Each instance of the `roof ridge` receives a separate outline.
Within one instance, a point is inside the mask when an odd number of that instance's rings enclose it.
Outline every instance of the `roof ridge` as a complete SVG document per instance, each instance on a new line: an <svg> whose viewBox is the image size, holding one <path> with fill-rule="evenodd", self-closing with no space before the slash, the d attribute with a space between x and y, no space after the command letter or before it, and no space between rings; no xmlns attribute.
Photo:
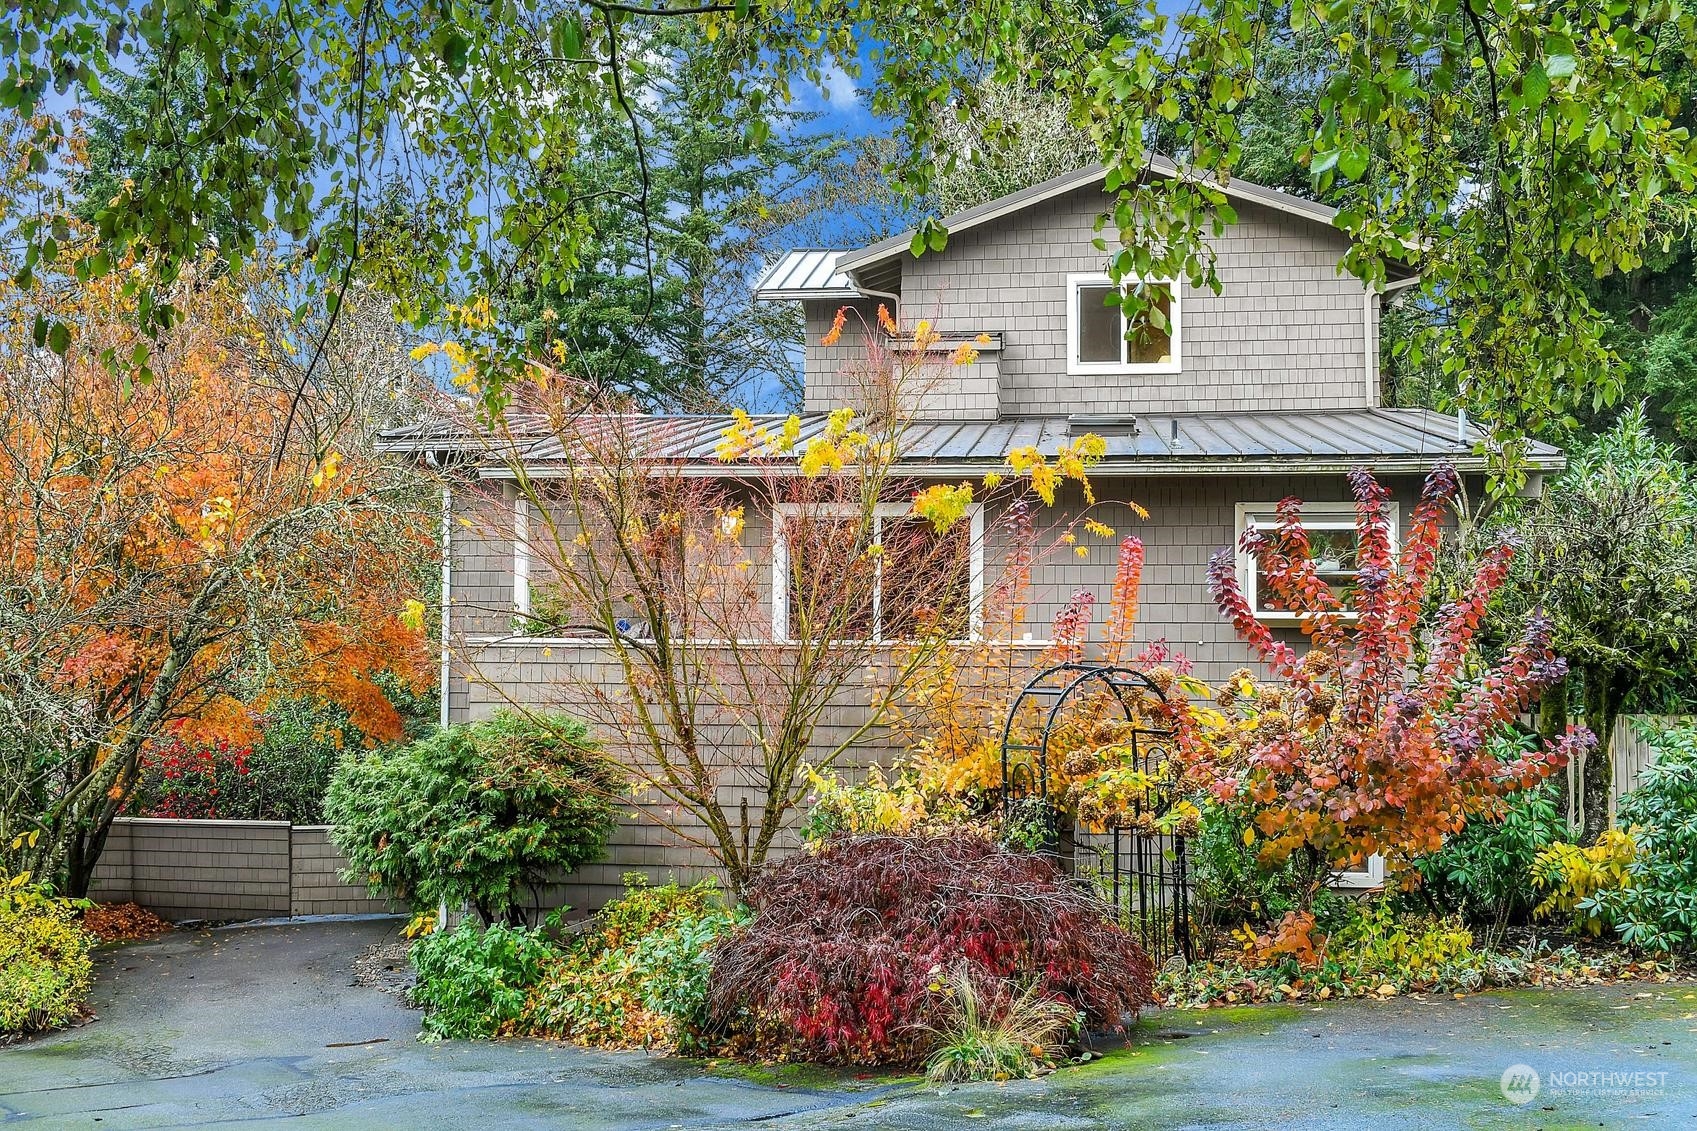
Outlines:
<svg viewBox="0 0 1697 1131"><path fill-rule="evenodd" d="M1038 183L945 216L937 222L952 235L1075 190L1107 176L1110 169L1100 163L1065 172ZM1216 179L1191 172L1165 156L1153 154L1147 164L1147 171L1160 179L1178 178L1209 185L1230 196L1259 203L1330 227L1337 210L1327 205L1235 176L1223 184ZM847 252L838 262L839 271L850 272L883 261L908 248L917 229L908 229L899 235Z"/></svg>

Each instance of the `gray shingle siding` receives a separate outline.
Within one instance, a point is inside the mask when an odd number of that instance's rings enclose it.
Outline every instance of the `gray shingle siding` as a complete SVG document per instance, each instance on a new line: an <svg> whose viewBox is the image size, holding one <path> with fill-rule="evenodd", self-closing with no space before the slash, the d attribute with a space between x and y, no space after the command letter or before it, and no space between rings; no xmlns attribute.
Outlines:
<svg viewBox="0 0 1697 1131"><path fill-rule="evenodd" d="M1362 408L1378 404L1378 304L1353 277L1338 272L1347 237L1319 223L1247 201L1238 204L1238 221L1213 243L1222 292L1183 286L1180 319L1182 369L1179 373L1075 376L1067 374L1067 275L1102 272L1106 257L1092 246L1095 220L1113 198L1091 185L953 236L946 251L902 258L901 317L906 325L927 317L948 333L1002 332L1005 346L988 373L943 375L925 395L922 417L972 419L1079 412L1137 413ZM865 354L859 327L875 325L876 298L852 304L846 331L837 346L819 346L841 301L806 301L805 408L823 411L851 401L855 383L843 369Z"/></svg>
<svg viewBox="0 0 1697 1131"><path fill-rule="evenodd" d="M806 387L803 410L822 413L844 406L860 409L867 380L865 334L879 332L876 316L878 299L855 302L804 301ZM998 410L998 368L996 352L986 349L973 365L953 366L941 350L915 375L906 391L913 399L909 411L925 419L994 420ZM834 346L821 344L833 324L838 309L849 309L841 339Z"/></svg>
<svg viewBox="0 0 1697 1131"><path fill-rule="evenodd" d="M868 299L855 302L827 301L808 301L803 303L804 319L804 371L806 379L804 406L805 411L829 411L851 402L859 386L851 367L864 360L866 353L864 335L868 329L876 330L877 299ZM824 345L823 340L831 328L837 311L845 306L849 311L841 338L835 345Z"/></svg>
<svg viewBox="0 0 1697 1131"><path fill-rule="evenodd" d="M952 237L946 251L903 260L902 319L934 318L947 332L1003 331L999 411L1004 415L1052 415L1065 412L1148 412L1350 408L1369 406L1367 308L1361 283L1336 269L1348 243L1342 234L1315 222L1246 202L1238 207L1239 221L1213 242L1223 293L1184 286L1181 305L1181 373L1070 377L1067 371L1067 275L1101 272L1106 258L1091 245L1096 217L1112 198L1090 186Z"/></svg>
<svg viewBox="0 0 1697 1131"><path fill-rule="evenodd" d="M1115 539L1078 535L1093 552L1081 560L1065 544L1042 556L1033 572L1032 601L1027 619L1033 643L1045 639L1054 616L1081 587L1097 594L1092 637L1099 640L1112 586L1117 538L1136 533L1145 542L1146 558L1134 648L1162 639L1194 661L1197 676L1216 682L1240 666L1254 666L1251 654L1216 610L1206 590L1205 566L1213 552L1234 542L1239 503L1271 503L1292 493L1310 501L1346 499L1349 495L1342 475L1272 476L1220 475L1191 477L1099 478L1092 481L1101 503L1088 512L1116 529ZM473 589L455 593L457 643L450 699L454 721L480 719L509 704L579 713L593 721L606 716L584 697L589 686L615 696L625 694L624 680L604 649L591 645L511 638L509 628L481 636L467 610L510 605L512 585L510 546L504 571L494 560L497 548L481 544L483 568L461 575ZM549 894L550 900L590 910L618 893L622 873L639 870L655 881L708 875L701 850L653 819L660 802L649 799L628 803L605 861L582 868ZM721 728L716 735L726 743L723 791L728 804L756 796L747 786L759 760ZM765 516L750 512L744 537L766 608L770 608L770 525ZM888 761L896 752L886 731L875 728L840 765L850 776L874 761ZM1058 531L1081 511L1081 499L1063 494L1056 510L1038 509L1039 546L1053 546ZM819 750L835 746L858 720L858 692L850 692L820 732ZM986 516L985 583L993 586L1008 553L1005 530L995 514ZM1419 483L1407 476L1391 481L1405 523ZM1148 521L1137 520L1122 501L1130 499L1151 512ZM614 743L618 737L602 724L603 738Z"/></svg>

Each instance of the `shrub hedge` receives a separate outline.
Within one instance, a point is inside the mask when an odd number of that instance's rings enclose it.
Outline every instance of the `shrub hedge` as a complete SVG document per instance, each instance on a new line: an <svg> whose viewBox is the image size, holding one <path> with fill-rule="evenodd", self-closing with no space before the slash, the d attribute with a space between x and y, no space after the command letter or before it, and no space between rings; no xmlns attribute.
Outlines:
<svg viewBox="0 0 1697 1131"><path fill-rule="evenodd" d="M338 766L325 804L334 842L349 862L349 878L367 882L375 894L386 889L423 911L444 900L451 906L468 902L485 922L522 923L547 877L599 858L615 825L616 775L582 722L568 717L501 712L484 721L445 729L405 747L348 759Z"/></svg>

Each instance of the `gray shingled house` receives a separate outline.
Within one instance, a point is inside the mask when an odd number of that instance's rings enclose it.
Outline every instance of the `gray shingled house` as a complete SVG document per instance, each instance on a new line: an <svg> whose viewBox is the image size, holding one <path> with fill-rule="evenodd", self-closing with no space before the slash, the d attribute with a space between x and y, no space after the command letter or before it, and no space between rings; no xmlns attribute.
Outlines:
<svg viewBox="0 0 1697 1131"><path fill-rule="evenodd" d="M1093 246L1095 219L1109 204L1099 169L1059 177L946 219L947 250L914 258L906 236L855 250L794 250L773 264L757 286L759 300L800 303L806 322L804 436L822 427L824 414L853 396L842 377L844 364L865 351L856 335L878 331L877 306L886 305L906 324L930 318L950 337L980 341L978 361L956 369L927 391L904 444L904 473L916 482L961 480L1001 466L1011 448L1032 443L1048 451L1087 430L1105 437L1108 453L1091 474L1099 497L1139 502L1150 514L1144 522L1124 514L1112 524L1142 537L1147 553L1138 637L1164 640L1193 659L1199 676L1214 680L1251 659L1209 601L1204 572L1208 557L1288 495L1300 496L1319 542L1335 531L1337 581L1348 583L1351 515L1344 473L1371 465L1407 509L1423 474L1443 460L1476 477L1484 471L1477 430L1453 416L1382 406L1378 330L1384 298L1337 269L1347 244L1326 206L1237 180L1227 190L1240 217L1215 244L1222 294L1174 285L1168 306L1170 331L1127 342L1119 308L1104 305L1104 255ZM519 539L484 537L453 521L443 582L450 609L444 646L444 721L476 720L507 702L543 702L565 674L601 662L593 644L515 634L513 614L530 609L531 568ZM638 821L625 826L608 861L572 877L565 897L578 907L598 905L627 870L664 874L700 861L657 828ZM1031 623L1038 634L1074 591L1088 587L1107 597L1115 559L1107 544L1083 561L1067 555L1041 567ZM638 422L663 438L669 454L711 470L724 419L673 417ZM445 492L445 506L457 517L510 472L493 466L471 469L481 488ZM771 556L769 516L750 515L747 530L750 557ZM438 442L424 430L393 434L392 449L427 452ZM1557 449L1531 445L1532 478L1563 466ZM780 632L785 602L779 579L768 589L775 631ZM839 309L854 312L836 345L821 345ZM994 555L993 539L979 538L973 554ZM1269 622L1290 626L1291 615L1267 608ZM1255 570L1239 565L1252 595ZM977 531L996 516L974 515Z"/></svg>

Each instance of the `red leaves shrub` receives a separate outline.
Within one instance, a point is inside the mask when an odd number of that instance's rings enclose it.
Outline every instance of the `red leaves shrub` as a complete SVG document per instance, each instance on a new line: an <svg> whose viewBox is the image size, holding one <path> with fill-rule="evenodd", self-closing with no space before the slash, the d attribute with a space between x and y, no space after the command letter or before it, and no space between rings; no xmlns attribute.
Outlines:
<svg viewBox="0 0 1697 1131"><path fill-rule="evenodd" d="M1360 468L1348 475L1356 505L1356 565L1351 606L1323 578L1295 497L1280 502L1276 527L1246 531L1239 545L1256 559L1264 593L1282 610L1298 614L1311 646L1305 655L1272 634L1239 583L1235 554L1223 549L1209 564L1209 585L1218 607L1276 679L1260 683L1246 669L1233 676L1210 707L1173 698L1172 724L1190 779L1223 801L1252 805L1263 865L1276 866L1295 854L1334 868L1356 867L1375 853L1408 885L1419 879L1408 862L1441 848L1473 817L1496 806L1499 799L1536 785L1594 747L1595 737L1578 727L1532 751L1494 741L1548 689L1560 686L1568 667L1551 646L1551 622L1539 612L1492 664L1481 658L1478 640L1492 596L1506 583L1517 543L1507 536L1488 550L1458 593L1428 624L1421 614L1435 586L1443 527L1460 487L1454 468L1438 467L1428 477L1400 550L1392 544L1388 489Z"/></svg>
<svg viewBox="0 0 1697 1131"><path fill-rule="evenodd" d="M227 802L242 792L235 788L249 773L250 748L221 738L204 742L190 742L181 737L173 737L144 749L140 759L141 780L134 796L134 810L143 817L183 819L214 819L236 815Z"/></svg>
<svg viewBox="0 0 1697 1131"><path fill-rule="evenodd" d="M1099 902L1042 856L1006 850L973 833L836 837L817 849L766 867L746 893L751 922L715 946L708 1004L715 1024L791 1055L837 1062L913 1062L925 1053L931 1025L940 1022L948 1002L935 987L944 974L965 961L993 1010L1029 983L1083 1012L1089 1027L1116 1027L1151 999L1153 970L1149 958Z"/></svg>

